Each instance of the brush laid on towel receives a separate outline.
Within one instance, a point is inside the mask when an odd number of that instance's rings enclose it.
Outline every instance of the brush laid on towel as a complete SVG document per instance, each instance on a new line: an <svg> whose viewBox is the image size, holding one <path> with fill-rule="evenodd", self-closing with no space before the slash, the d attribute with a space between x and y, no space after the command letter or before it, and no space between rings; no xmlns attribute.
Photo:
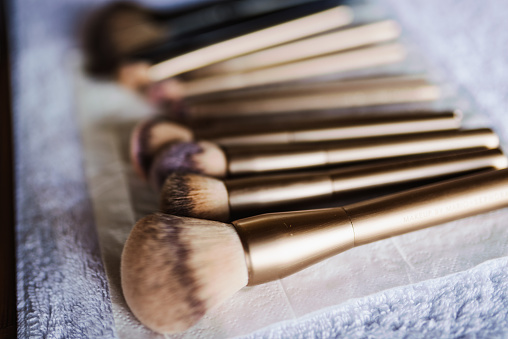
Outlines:
<svg viewBox="0 0 508 339"><path fill-rule="evenodd" d="M499 147L499 138L491 129L475 129L469 130L438 132L431 132L418 134L348 140L341 142L258 146L254 147L238 147L222 148L216 144L207 141L193 142L181 142L167 145L160 150L151 167L149 179L154 187L160 187L167 177L174 172L185 172L202 174L219 178L233 176L260 174L272 172L318 168L333 165L357 163L367 161L421 154L478 148L494 149Z"/></svg>
<svg viewBox="0 0 508 339"><path fill-rule="evenodd" d="M352 248L390 237L508 206L508 169L467 176L336 208L265 214L234 221L230 224L212 221L161 214L149 215L138 221L131 232L123 250L121 261L121 282L126 302L135 316L150 329L163 333L183 332L195 324L212 309L246 286L256 285L283 278L318 262Z"/></svg>
<svg viewBox="0 0 508 339"><path fill-rule="evenodd" d="M445 112L425 112L409 114L388 114L356 118L332 118L320 120L299 122L295 121L289 121L285 124L271 127L261 123L252 127L240 125L232 126L226 130L201 129L193 131L181 125L163 117L157 117L140 122L135 128L131 136L131 161L138 174L145 178L154 156L164 145L172 142L205 139L223 146L228 146L308 143L335 140L343 140L369 137L451 130L460 128L462 115L460 111L447 111Z"/></svg>
<svg viewBox="0 0 508 339"><path fill-rule="evenodd" d="M164 84L170 87L154 94L153 101L162 102L168 117L191 124L228 118L239 118L280 115L285 115L289 118L295 114L310 111L314 112L376 106L431 102L440 99L444 94L440 85L429 81L424 76L414 75L399 75L373 78L347 79L336 81L325 81L297 83L288 83L277 86L267 86L241 91L225 92L193 98L183 98L179 93L178 85L169 81Z"/></svg>
<svg viewBox="0 0 508 339"><path fill-rule="evenodd" d="M146 8L134 2L123 1L111 3L99 9L90 16L84 31L84 45L89 73L96 75L114 75L124 64L138 62L155 63L186 52L238 36L292 20L337 6L338 1L284 0L279 1L263 0L225 0L218 2L195 3L188 6L176 8Z"/></svg>
<svg viewBox="0 0 508 339"><path fill-rule="evenodd" d="M305 203L327 200L337 201L348 197L355 193L425 180L445 178L462 175L475 171L507 168L508 160L499 149L494 150L483 150L443 155L429 155L413 160L390 160L377 164L362 165L316 172L308 172L279 175L266 175L224 180L195 174L175 173L169 176L163 184L160 194L160 203L161 211L168 214L228 222L232 216L267 212L281 207L286 208Z"/></svg>

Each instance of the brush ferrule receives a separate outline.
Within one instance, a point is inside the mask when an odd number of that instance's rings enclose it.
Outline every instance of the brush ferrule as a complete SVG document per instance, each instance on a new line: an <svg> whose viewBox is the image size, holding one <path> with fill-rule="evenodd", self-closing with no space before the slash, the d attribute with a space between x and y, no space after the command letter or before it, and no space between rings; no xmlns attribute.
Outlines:
<svg viewBox="0 0 508 339"><path fill-rule="evenodd" d="M508 206L508 169L504 169L468 176L365 201L337 208L266 214L238 220L233 223L243 246L249 278L248 285L254 285L285 277L319 261L354 247L416 230Z"/></svg>
<svg viewBox="0 0 508 339"><path fill-rule="evenodd" d="M248 285L255 285L286 277L322 260L354 247L354 231L349 217L343 208L327 209L265 214L238 220L233 222L243 246L249 275Z"/></svg>
<svg viewBox="0 0 508 339"><path fill-rule="evenodd" d="M229 156L228 172L233 175L268 172L274 171L298 169L328 164L328 152L325 150L307 150L292 150L285 152L278 152L274 154L269 153L263 154L241 155ZM294 148L298 148L299 145Z"/></svg>

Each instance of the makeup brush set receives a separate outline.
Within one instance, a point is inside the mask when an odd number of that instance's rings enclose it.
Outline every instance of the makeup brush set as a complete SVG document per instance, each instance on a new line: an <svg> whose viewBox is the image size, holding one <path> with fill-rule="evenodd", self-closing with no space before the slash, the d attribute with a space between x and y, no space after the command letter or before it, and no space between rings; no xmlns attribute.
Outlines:
<svg viewBox="0 0 508 339"><path fill-rule="evenodd" d="M163 333L185 331L216 306L247 285L257 285L282 278L353 247L438 224L508 206L508 160L501 150L498 136L489 128L462 129L462 112L457 109L413 109L423 102L431 105L444 97L442 88L425 75L398 71L409 55L406 46L400 42L401 28L392 20L365 20L360 6L341 4L337 1L281 0L241 0L204 3L175 12L150 10L131 3L117 3L101 10L90 26L87 41L89 71L97 75L113 75L123 85L135 91L157 106L160 113L136 124L130 140L131 162L136 172L160 196L160 211L138 220L125 244L121 264L123 294L134 315L152 330Z"/></svg>

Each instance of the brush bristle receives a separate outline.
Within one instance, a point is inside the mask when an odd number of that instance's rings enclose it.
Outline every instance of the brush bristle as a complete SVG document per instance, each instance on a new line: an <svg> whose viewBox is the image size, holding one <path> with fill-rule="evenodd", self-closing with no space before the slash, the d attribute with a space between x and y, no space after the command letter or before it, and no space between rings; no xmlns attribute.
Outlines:
<svg viewBox="0 0 508 339"><path fill-rule="evenodd" d="M121 276L123 292L127 303L135 316L144 324L153 330L162 333L172 333L186 330L197 322L211 309L226 300L247 284L248 276L243 248L236 232L232 225L218 222L159 214L153 214L139 220L133 229L124 247L121 264Z"/></svg>
<svg viewBox="0 0 508 339"><path fill-rule="evenodd" d="M153 86L150 79L148 70L150 65L146 62L142 61L133 62L122 63L121 67L120 65L116 74L116 79L120 84L129 89L135 92L146 92Z"/></svg>
<svg viewBox="0 0 508 339"><path fill-rule="evenodd" d="M101 8L88 18L83 31L83 43L86 56L86 69L92 75L103 77L113 77L122 63L127 59L132 60L132 54L147 46L151 46L164 40L170 34L167 28L155 18L155 13L133 2L119 1L108 4Z"/></svg>
<svg viewBox="0 0 508 339"><path fill-rule="evenodd" d="M150 180L155 189L161 188L164 182L169 175L173 173L193 173L202 174L215 177L224 177L226 174L226 158L224 152L217 146L209 142L180 142L168 144L161 148L154 160L150 173Z"/></svg>
<svg viewBox="0 0 508 339"><path fill-rule="evenodd" d="M228 192L223 181L213 178L195 174L184 174L174 173L167 178L161 190L161 211L169 214L221 221L227 221L230 214Z"/></svg>
<svg viewBox="0 0 508 339"><path fill-rule="evenodd" d="M177 141L189 141L193 139L193 135L191 131L185 127L170 121L163 117L158 117L146 120L138 124L133 131L131 137L131 161L137 173L142 177L146 179L155 155L161 148L165 144Z"/></svg>

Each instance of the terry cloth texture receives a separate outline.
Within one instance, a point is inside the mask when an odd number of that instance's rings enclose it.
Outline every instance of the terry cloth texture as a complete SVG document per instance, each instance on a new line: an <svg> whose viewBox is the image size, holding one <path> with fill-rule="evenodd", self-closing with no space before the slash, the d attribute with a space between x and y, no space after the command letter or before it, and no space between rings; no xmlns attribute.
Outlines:
<svg viewBox="0 0 508 339"><path fill-rule="evenodd" d="M295 320L272 326L244 337L249 338L261 337L266 338L466 338L475 337L492 338L508 336L508 258L489 261L470 270L439 279L428 280L421 283L388 290L368 297L348 301L337 307L332 307Z"/></svg>
<svg viewBox="0 0 508 339"><path fill-rule="evenodd" d="M9 20L12 64L16 182L16 208L18 334L19 338L116 338L110 294L98 245L92 208L83 171L82 149L73 94L73 79L65 65L68 51L75 45L75 28L78 20L90 7L105 2L82 0L48 0L43 2L30 0L11 0ZM506 257L485 263L462 273L393 289L343 303L294 320L275 325L255 333L249 337L502 337L508 336ZM421 1L385 0L397 14L418 49L433 63L443 69L446 79L461 86L473 99L480 111L495 121L494 128L507 141L508 122L503 118L508 102L508 22L506 18L508 3L497 1L455 0L435 0Z"/></svg>

